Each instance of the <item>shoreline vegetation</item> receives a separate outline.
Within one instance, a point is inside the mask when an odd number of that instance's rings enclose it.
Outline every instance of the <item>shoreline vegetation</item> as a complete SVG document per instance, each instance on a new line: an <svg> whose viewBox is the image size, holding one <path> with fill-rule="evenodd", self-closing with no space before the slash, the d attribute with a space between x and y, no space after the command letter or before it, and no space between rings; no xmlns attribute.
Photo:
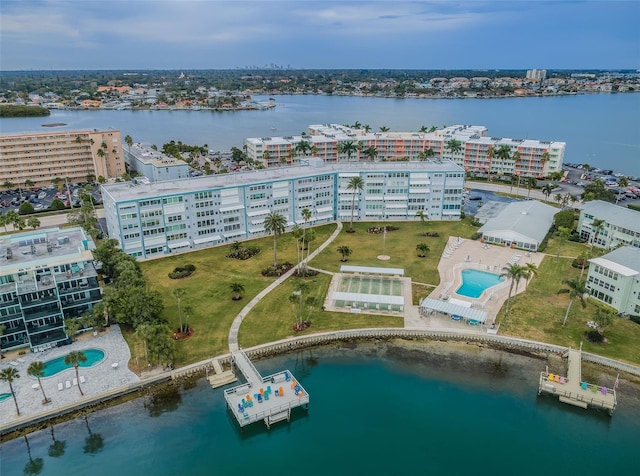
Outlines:
<svg viewBox="0 0 640 476"><path fill-rule="evenodd" d="M51 114L50 110L44 107L28 105L27 106L23 105L3 104L0 107L0 118L36 117L45 117Z"/></svg>
<svg viewBox="0 0 640 476"><path fill-rule="evenodd" d="M347 349L351 352L359 352L363 355L371 355L371 346L375 347L376 353L395 348L395 355L410 354L413 359L418 352L420 360L442 359L456 366L472 360L482 372L506 375L523 365L517 356L540 361L539 366L529 365L542 371L546 366L553 372L566 373L566 361L561 356L559 351L546 344L506 339L502 341L481 340L463 333L446 332L441 335L426 336L408 331L406 336L386 335L383 329L365 331L359 336L356 332L333 339L313 341L313 336L288 342L267 344L250 349L245 349L252 359L257 361L283 355L302 353L313 348L338 349ZM180 368L156 382L142 382L134 389L109 398L96 397L98 401L44 418L36 417L33 423L26 422L18 427L4 432L0 435L0 444L33 432L44 430L55 425L140 398L161 398L162 394L184 391L194 387L197 381L205 377L207 369L213 370L212 366L202 363L200 367L181 373ZM586 380L611 385L617 373L625 384L625 399L640 402L640 375L636 375L598 363L583 360L582 370ZM214 358L224 363L226 367L230 366L229 354L208 359L209 364ZM398 329L391 329L392 335Z"/></svg>

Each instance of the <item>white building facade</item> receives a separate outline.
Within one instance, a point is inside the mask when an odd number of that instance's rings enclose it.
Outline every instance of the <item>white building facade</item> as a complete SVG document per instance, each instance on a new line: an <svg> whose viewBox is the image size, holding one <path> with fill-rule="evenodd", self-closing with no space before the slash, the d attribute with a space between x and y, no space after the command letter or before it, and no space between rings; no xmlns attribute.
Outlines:
<svg viewBox="0 0 640 476"><path fill-rule="evenodd" d="M101 187L109 237L119 240L122 250L135 257L146 258L266 235L263 219L272 211L287 217L287 231L295 225L312 225L351 219L352 207L355 221L390 221L415 220L417 212L422 211L429 220L456 220L460 219L464 186L464 170L450 161L432 160L422 162L326 164L316 159L307 165L135 185L131 182L107 184ZM347 187L353 177L361 177L364 187L355 193ZM306 224L301 214L305 208L312 212L311 218Z"/></svg>
<svg viewBox="0 0 640 476"><path fill-rule="evenodd" d="M640 249L628 246L615 250L599 258L590 259L590 264L587 279L587 287L592 297L614 308L620 313L630 314L640 316Z"/></svg>
<svg viewBox="0 0 640 476"><path fill-rule="evenodd" d="M417 161L432 157L451 160L466 171L500 175L504 174L539 177L544 177L553 171L561 171L566 144L562 142L504 138L487 136L487 127L458 125L428 132L373 132L335 124L327 125L309 125L307 134L296 136L252 138L245 139L246 152L250 159L260 162L266 167L296 164L306 157L317 157L326 162L335 163L366 161L381 162L406 161ZM510 150L509 157L500 158L496 152L504 145Z"/></svg>
<svg viewBox="0 0 640 476"><path fill-rule="evenodd" d="M168 180L175 180L189 177L189 167L187 163L181 160L168 156L161 152L154 150L149 146L141 144L132 144L132 146L124 149L126 158L130 169L147 178L152 182Z"/></svg>
<svg viewBox="0 0 640 476"><path fill-rule="evenodd" d="M599 248L610 249L620 246L629 246L640 248L640 212L603 201L595 200L586 202L581 209L577 230L581 238ZM594 220L603 220L601 228L594 226Z"/></svg>

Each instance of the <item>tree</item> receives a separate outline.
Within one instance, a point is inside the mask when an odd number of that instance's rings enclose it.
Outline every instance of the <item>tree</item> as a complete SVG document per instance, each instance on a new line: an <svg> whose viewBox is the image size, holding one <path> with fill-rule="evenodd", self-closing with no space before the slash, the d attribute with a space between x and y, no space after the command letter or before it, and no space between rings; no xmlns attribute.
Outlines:
<svg viewBox="0 0 640 476"><path fill-rule="evenodd" d="M128 151L130 152L131 146L132 146L134 141L130 135L126 135L124 139L124 141L128 147Z"/></svg>
<svg viewBox="0 0 640 476"><path fill-rule="evenodd" d="M243 295L245 290L244 286L240 283L236 282L234 282L230 284L231 293L232 291L233 295L233 300L238 300L242 299L242 295Z"/></svg>
<svg viewBox="0 0 640 476"><path fill-rule="evenodd" d="M554 201L559 204L561 204L563 199L563 198L562 194L558 193L557 192L554 196Z"/></svg>
<svg viewBox="0 0 640 476"><path fill-rule="evenodd" d="M57 211L64 210L66 207L63 201L59 198L54 198L50 206L50 210Z"/></svg>
<svg viewBox="0 0 640 476"><path fill-rule="evenodd" d="M608 326L612 324L615 317L615 313L609 309L600 307L597 307L595 317L594 315L593 319L597 326L600 333L604 336L604 329Z"/></svg>
<svg viewBox="0 0 640 476"><path fill-rule="evenodd" d="M445 144L445 149L449 150L452 154L454 154L461 151L462 149L462 145L461 141L454 139L449 139Z"/></svg>
<svg viewBox="0 0 640 476"><path fill-rule="evenodd" d="M358 148L354 141L348 140L350 141L339 142L337 145L337 149L338 153L347 153L347 161L350 161L353 154L358 151Z"/></svg>
<svg viewBox="0 0 640 476"><path fill-rule="evenodd" d="M311 150L311 143L305 140L301 140L295 147L296 152L302 154L303 156L307 156L307 155Z"/></svg>
<svg viewBox="0 0 640 476"><path fill-rule="evenodd" d="M307 225L312 216L312 213L310 209L305 207L301 211L301 217L303 218L305 226L303 229L302 244L303 245L302 250L302 259L303 267L306 272L307 264L304 258L304 251L305 245L309 249L307 241Z"/></svg>
<svg viewBox="0 0 640 476"><path fill-rule="evenodd" d="M80 363L85 362L87 359L86 355L81 351L72 351L64 357L64 362L66 365L70 365L74 367L79 390L81 395L84 396L84 394L81 388L80 384L78 366L79 368Z"/></svg>
<svg viewBox="0 0 640 476"><path fill-rule="evenodd" d="M46 396L43 388L41 383L41 379L44 375L45 364L40 361L33 361L29 366L27 370L28 374L37 378L39 386L42 392L43 396L43 405L52 401Z"/></svg>
<svg viewBox="0 0 640 476"><path fill-rule="evenodd" d="M597 219L597 218L592 221L592 229L595 229L595 232L591 241L591 245L592 249L597 240L597 238L601 230L603 229L606 222L604 219Z"/></svg>
<svg viewBox="0 0 640 476"><path fill-rule="evenodd" d="M390 128L386 126L382 126L380 127L379 128L380 132L387 132L391 129Z"/></svg>
<svg viewBox="0 0 640 476"><path fill-rule="evenodd" d="M606 202L614 203L616 200L616 194L611 190L607 188L602 180L594 180L585 186L581 197L584 202L588 201L597 200L608 201Z"/></svg>
<svg viewBox="0 0 640 476"><path fill-rule="evenodd" d="M434 150L432 148L428 148L419 152L419 160L423 161L436 155Z"/></svg>
<svg viewBox="0 0 640 476"><path fill-rule="evenodd" d="M35 184L35 182L29 179L26 179L25 182L25 188L32 188Z"/></svg>
<svg viewBox="0 0 640 476"><path fill-rule="evenodd" d="M526 273L526 287L527 287L533 276L537 276L538 274L538 268L536 264L532 262L530 262L525 264L524 269Z"/></svg>
<svg viewBox="0 0 640 476"><path fill-rule="evenodd" d="M286 226L287 221L286 217L276 212L272 211L265 217L264 222L264 228L267 233L273 233L274 245L274 269L277 268L277 235L284 233Z"/></svg>
<svg viewBox="0 0 640 476"><path fill-rule="evenodd" d="M550 196L553 191L554 187L551 183L546 183L542 188L542 192L548 200Z"/></svg>
<svg viewBox="0 0 640 476"><path fill-rule="evenodd" d="M182 316L181 301L185 294L186 294L186 290L183 288L179 287L172 289L172 295L177 299L178 309L178 313L180 325L180 333L184 332L183 325Z"/></svg>
<svg viewBox="0 0 640 476"><path fill-rule="evenodd" d="M506 314L509 314L510 306L510 301L515 284L517 290L517 285L522 278L526 278L526 273L525 268L516 263L510 263L502 268L502 272L500 276L511 280L508 297L506 309Z"/></svg>
<svg viewBox="0 0 640 476"><path fill-rule="evenodd" d="M170 338L171 332L166 324L157 322L144 325L141 325L141 335L143 335L146 343L146 347L148 351L148 362L156 364L169 365L173 362L175 351L175 347L174 340Z"/></svg>
<svg viewBox="0 0 640 476"><path fill-rule="evenodd" d="M101 149L98 149L96 153L101 159L105 157L105 154L104 149L100 148Z"/></svg>
<svg viewBox="0 0 640 476"><path fill-rule="evenodd" d="M82 324L80 320L76 318L71 317L64 320L64 324L66 331L67 336L72 340L73 340L77 332L82 328Z"/></svg>
<svg viewBox="0 0 640 476"><path fill-rule="evenodd" d="M570 279L565 279L561 282L569 287L558 290L557 294L569 294L570 300L564 318L562 326L565 326L572 304L575 298L579 298L581 304L584 309L586 306L586 296L588 291L586 287L586 282L577 277Z"/></svg>
<svg viewBox="0 0 640 476"><path fill-rule="evenodd" d="M424 210L418 210L415 215L415 217L419 218L423 225L423 228L425 228L425 232L422 234L426 236L426 222L429 220L428 215Z"/></svg>
<svg viewBox="0 0 640 476"><path fill-rule="evenodd" d="M375 161L375 159L378 155L378 149L372 146L370 146L365 148L362 151L362 155L371 161Z"/></svg>
<svg viewBox="0 0 640 476"><path fill-rule="evenodd" d="M537 186L537 181L535 177L529 176L527 177L526 178L526 183L528 191L527 196L527 198L530 198L530 192L532 188L536 188Z"/></svg>
<svg viewBox="0 0 640 476"><path fill-rule="evenodd" d="M28 201L24 201L20 206L18 212L20 215L24 215L33 214L35 211L33 205Z"/></svg>
<svg viewBox="0 0 640 476"><path fill-rule="evenodd" d="M425 243L421 243L417 244L416 249L418 252L418 256L422 258L426 256L427 252L431 251L430 250L429 246Z"/></svg>
<svg viewBox="0 0 640 476"><path fill-rule="evenodd" d="M19 372L15 368L11 367L8 367L0 370L0 381L6 381L9 385L11 394L13 398L15 404L17 415L18 417L21 414L18 406L16 396L12 384L14 380L20 378Z"/></svg>
<svg viewBox="0 0 640 476"><path fill-rule="evenodd" d="M14 185L14 183L8 180L6 180L2 185L5 190L7 191L13 189Z"/></svg>
<svg viewBox="0 0 640 476"><path fill-rule="evenodd" d="M312 296L308 296L309 289L309 284L299 280L296 284L292 293L289 297L289 301L292 305L294 316L296 320L296 330L302 330L309 325L309 317L316 303L316 299Z"/></svg>
<svg viewBox="0 0 640 476"><path fill-rule="evenodd" d="M561 256L560 255L562 243L568 239L570 235L570 229L565 227L558 227L558 246L557 257Z"/></svg>
<svg viewBox="0 0 640 476"><path fill-rule="evenodd" d="M342 256L341 260L342 262L346 262L347 261L347 257L351 255L352 253L352 249L345 245L343 245L337 248L337 252Z"/></svg>
<svg viewBox="0 0 640 476"><path fill-rule="evenodd" d="M26 224L30 227L34 229L34 230L40 226L41 222L35 217L29 217L27 220Z"/></svg>
<svg viewBox="0 0 640 476"><path fill-rule="evenodd" d="M364 180L359 176L355 176L350 179L346 188L347 191L352 191L351 217L350 222L349 232L353 232L353 221L355 206L355 202L356 194L360 191L364 189Z"/></svg>

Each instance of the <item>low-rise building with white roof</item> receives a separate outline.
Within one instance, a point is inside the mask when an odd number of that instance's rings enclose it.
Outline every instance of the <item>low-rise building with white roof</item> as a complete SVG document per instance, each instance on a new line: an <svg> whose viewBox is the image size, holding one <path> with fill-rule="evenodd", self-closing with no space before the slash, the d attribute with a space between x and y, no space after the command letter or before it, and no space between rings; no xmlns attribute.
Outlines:
<svg viewBox="0 0 640 476"><path fill-rule="evenodd" d="M640 212L600 200L585 202L581 210L577 229L581 238L594 246L607 249L611 249L621 245L629 246L640 248ZM596 220L602 221L599 227L593 225Z"/></svg>
<svg viewBox="0 0 640 476"><path fill-rule="evenodd" d="M601 257L591 259L587 279L587 287L592 297L614 308L620 313L640 315L640 249L629 246L625 246L617 249Z"/></svg>

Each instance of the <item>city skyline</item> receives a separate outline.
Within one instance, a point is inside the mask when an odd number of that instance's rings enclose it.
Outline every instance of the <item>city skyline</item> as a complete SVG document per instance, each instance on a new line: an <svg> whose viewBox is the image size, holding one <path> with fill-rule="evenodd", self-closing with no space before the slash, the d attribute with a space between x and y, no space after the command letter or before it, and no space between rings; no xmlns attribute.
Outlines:
<svg viewBox="0 0 640 476"><path fill-rule="evenodd" d="M260 1L234 2L213 0L169 1L154 2L145 0L102 2L4 0L0 38L0 66L2 70L57 69L226 69L271 65L303 69L360 68L385 69L636 69L640 67L640 35L636 27L640 20L640 1L579 1L536 2L524 1L433 2L309 1Z"/></svg>

